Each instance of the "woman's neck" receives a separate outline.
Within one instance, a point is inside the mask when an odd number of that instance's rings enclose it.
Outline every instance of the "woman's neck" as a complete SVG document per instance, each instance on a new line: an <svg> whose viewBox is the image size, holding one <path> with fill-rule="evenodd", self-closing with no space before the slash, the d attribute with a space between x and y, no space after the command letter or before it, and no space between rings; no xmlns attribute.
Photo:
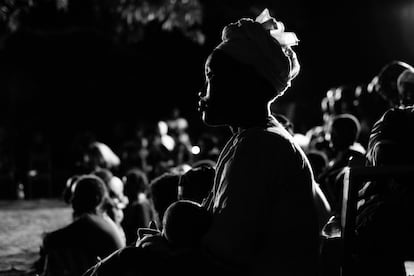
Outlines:
<svg viewBox="0 0 414 276"><path fill-rule="evenodd" d="M230 128L233 133L239 133L244 130L251 128L258 127L265 127L269 119L270 113L269 109L265 108L261 108L263 109L251 110L246 109L246 111L240 116L239 117L236 123L232 124Z"/></svg>

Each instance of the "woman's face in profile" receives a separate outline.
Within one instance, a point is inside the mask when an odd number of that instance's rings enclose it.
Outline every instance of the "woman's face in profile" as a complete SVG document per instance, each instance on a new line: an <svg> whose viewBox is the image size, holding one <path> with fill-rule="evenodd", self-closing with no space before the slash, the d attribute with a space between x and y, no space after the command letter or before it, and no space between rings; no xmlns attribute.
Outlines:
<svg viewBox="0 0 414 276"><path fill-rule="evenodd" d="M232 73L231 75L228 70L232 69L224 62L223 62L221 57L218 58L216 53L212 53L207 60L205 66L205 76L206 82L202 90L199 94L200 98L199 105L199 110L201 113L203 122L211 126L228 125L232 123L235 115L234 112L234 102L236 99L235 91L236 89L235 80Z"/></svg>

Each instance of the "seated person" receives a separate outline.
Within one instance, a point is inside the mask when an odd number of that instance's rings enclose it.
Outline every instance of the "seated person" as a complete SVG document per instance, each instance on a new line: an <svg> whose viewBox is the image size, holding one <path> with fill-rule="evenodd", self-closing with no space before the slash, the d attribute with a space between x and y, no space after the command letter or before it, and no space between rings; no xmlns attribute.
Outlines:
<svg viewBox="0 0 414 276"><path fill-rule="evenodd" d="M128 245L135 244L137 238L137 229L140 228L148 227L150 223L154 218L153 209L152 205L148 196L148 180L144 172L138 169L130 169L123 178L125 185L125 194L128 198L128 204L124 210L124 218L121 223L126 236L126 241Z"/></svg>
<svg viewBox="0 0 414 276"><path fill-rule="evenodd" d="M329 128L330 140L330 145L333 155L327 166L319 176L321 188L328 198L330 204L333 208L334 212L339 215L341 211L342 201L342 194L343 184L342 177L344 168L350 165L350 160L364 164L365 160L365 149L357 142L360 132L360 124L358 119L354 115L348 114L340 114L333 118Z"/></svg>
<svg viewBox="0 0 414 276"><path fill-rule="evenodd" d="M186 200L181 200L175 202L168 207L164 214L162 231L148 231L151 236L151 242L147 244L147 239L145 236L137 242L137 246L130 246L120 250L90 269L86 275L91 276L118 275L164 275L167 273L171 275L192 275L203 266L203 259L199 251L201 240L203 236L207 231L211 223L211 214L203 207L198 203ZM204 271L199 271L198 275L203 275L208 269Z"/></svg>
<svg viewBox="0 0 414 276"><path fill-rule="evenodd" d="M126 240L124 231L121 225L124 217L124 209L128 203L128 198L124 194L124 184L120 178L114 175L109 169L104 169L100 168L92 172L92 174L98 176L105 184L107 188L108 192L108 196L104 204L103 208L105 212L115 223L120 233L124 238Z"/></svg>
<svg viewBox="0 0 414 276"><path fill-rule="evenodd" d="M44 238L41 254L45 256L43 275L81 275L91 266L95 264L101 259L106 257L115 251L125 246L125 244L116 227L113 221L106 216L102 209L105 199L109 195L105 185L98 177L90 175L86 175L78 178L74 184L73 194L71 201L73 212L74 221L66 227L47 234Z"/></svg>
<svg viewBox="0 0 414 276"><path fill-rule="evenodd" d="M404 260L414 260L414 224L411 218L414 213L414 187L410 178L402 176L393 178L386 178L376 181L367 182L359 192L359 198L357 214L357 243L358 269L359 275L389 275L404 276ZM399 107L388 110L376 124L371 133L369 142L367 158L369 165L377 167L414 165L414 147L412 143L414 139L414 107Z"/></svg>
<svg viewBox="0 0 414 276"><path fill-rule="evenodd" d="M164 213L162 231L158 234L167 241L168 245L177 249L184 249L197 248L200 246L201 238L206 232L211 222L211 214L203 207L199 204L195 202L187 200L179 200L170 205ZM137 242L137 247L146 247L145 238Z"/></svg>

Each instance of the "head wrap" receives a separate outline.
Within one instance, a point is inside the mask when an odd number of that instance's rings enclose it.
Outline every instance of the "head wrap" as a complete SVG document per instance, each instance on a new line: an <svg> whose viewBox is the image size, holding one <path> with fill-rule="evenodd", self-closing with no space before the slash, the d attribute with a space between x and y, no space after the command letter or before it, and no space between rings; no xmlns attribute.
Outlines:
<svg viewBox="0 0 414 276"><path fill-rule="evenodd" d="M222 50L240 63L250 65L258 74L270 83L279 95L289 87L291 81L299 72L300 66L295 53L290 47L297 45L299 41L294 33L290 32L284 32L285 28L282 22L278 22L271 16L266 8L255 20L244 18L240 19L238 22L227 25L222 32L222 42L215 48Z"/></svg>

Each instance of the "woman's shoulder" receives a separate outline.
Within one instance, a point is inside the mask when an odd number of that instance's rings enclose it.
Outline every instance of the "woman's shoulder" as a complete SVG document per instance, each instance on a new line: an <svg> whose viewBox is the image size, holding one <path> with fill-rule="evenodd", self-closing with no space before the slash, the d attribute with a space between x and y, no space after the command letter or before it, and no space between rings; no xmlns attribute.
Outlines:
<svg viewBox="0 0 414 276"><path fill-rule="evenodd" d="M279 123L278 125L274 125L266 127L257 127L248 129L241 133L240 138L246 141L255 143L259 142L267 144L268 143L293 143L293 138Z"/></svg>

